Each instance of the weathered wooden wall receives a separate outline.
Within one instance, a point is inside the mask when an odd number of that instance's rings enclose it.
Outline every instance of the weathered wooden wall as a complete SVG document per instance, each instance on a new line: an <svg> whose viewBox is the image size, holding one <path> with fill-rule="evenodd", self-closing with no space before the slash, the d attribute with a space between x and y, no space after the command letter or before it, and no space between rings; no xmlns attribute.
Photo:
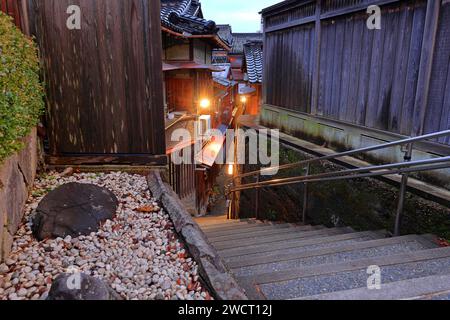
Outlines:
<svg viewBox="0 0 450 320"><path fill-rule="evenodd" d="M14 23L27 35L29 35L29 28L27 8L27 0L0 0L0 10L9 15L13 18Z"/></svg>
<svg viewBox="0 0 450 320"><path fill-rule="evenodd" d="M41 52L47 87L48 106L47 121L51 163L118 163L161 164L166 162L165 152L164 127L162 75L162 57L159 1L142 0L30 0L30 13L33 23L32 29L36 36ZM78 5L81 9L81 30L70 30L65 26L69 16L66 12L69 5Z"/></svg>
<svg viewBox="0 0 450 320"><path fill-rule="evenodd" d="M450 128L450 2L438 0L377 1L359 0L327 1L291 1L282 9L264 14L265 24L265 74L264 103L327 118L409 136L444 130ZM370 4L379 4L382 9L382 30L369 30L365 24L369 16L365 11ZM450 145L450 138L442 138L438 141Z"/></svg>
<svg viewBox="0 0 450 320"><path fill-rule="evenodd" d="M0 0L0 10L14 18L14 24L15 22L16 26L21 27L21 23L20 4L20 0Z"/></svg>

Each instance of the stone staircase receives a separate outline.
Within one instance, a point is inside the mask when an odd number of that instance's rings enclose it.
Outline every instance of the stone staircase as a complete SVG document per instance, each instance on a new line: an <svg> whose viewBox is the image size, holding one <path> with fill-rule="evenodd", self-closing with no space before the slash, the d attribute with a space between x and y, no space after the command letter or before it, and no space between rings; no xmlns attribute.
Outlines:
<svg viewBox="0 0 450 320"><path fill-rule="evenodd" d="M323 226L297 225L282 223L278 224L253 220L231 221L222 216L198 218L198 223L247 294L250 299L349 300L436 299L450 300L450 248L440 248L435 238L429 235L422 236L414 235L391 238L383 231L356 232L350 228L327 228ZM369 266L380 266L382 285L380 290L369 290L367 286Z"/></svg>

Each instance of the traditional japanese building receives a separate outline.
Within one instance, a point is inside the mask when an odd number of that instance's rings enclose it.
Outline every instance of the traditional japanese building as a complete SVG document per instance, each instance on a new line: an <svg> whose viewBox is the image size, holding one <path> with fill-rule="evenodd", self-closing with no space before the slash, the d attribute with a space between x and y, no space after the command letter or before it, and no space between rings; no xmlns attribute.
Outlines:
<svg viewBox="0 0 450 320"><path fill-rule="evenodd" d="M168 180L192 215L204 215L208 210L209 202L216 178L222 166L215 163L223 148L225 140L208 135L209 129L217 129L223 132L227 129L232 117L232 109L229 102L227 85L223 88L215 88L220 86L213 75L225 73L231 69L223 65L214 65L212 60L213 50L225 52L225 57L231 48L228 42L220 37L218 28L215 22L205 19L202 10L200 0L161 0L161 8L164 84L164 93L166 117L166 135L167 153L169 160ZM181 142L173 141L172 135L178 129L183 129L191 135L191 139ZM180 164L173 161L174 157L182 155L189 162Z"/></svg>
<svg viewBox="0 0 450 320"><path fill-rule="evenodd" d="M189 114L210 114L214 124L215 118L214 101L212 71L221 71L212 65L212 49L217 48L229 50L228 44L217 35L218 29L215 22L204 18L200 2L196 0L161 0L161 12L163 47L163 65L165 88L165 102L166 112L185 112Z"/></svg>
<svg viewBox="0 0 450 320"><path fill-rule="evenodd" d="M244 73L244 78L246 81L246 86L251 88L255 90L252 94L248 96L245 114L255 115L259 115L260 108L262 101L262 93L263 71L263 41L252 41L244 44L244 58L243 65L242 69Z"/></svg>

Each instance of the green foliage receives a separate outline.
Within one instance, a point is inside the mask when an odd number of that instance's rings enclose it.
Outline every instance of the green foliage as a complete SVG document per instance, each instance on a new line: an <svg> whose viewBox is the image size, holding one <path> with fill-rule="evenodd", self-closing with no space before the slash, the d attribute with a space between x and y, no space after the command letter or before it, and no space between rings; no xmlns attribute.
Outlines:
<svg viewBox="0 0 450 320"><path fill-rule="evenodd" d="M23 147L22 138L29 134L31 128L36 125L44 107L43 93L44 91L39 79L39 62L36 48L33 42L24 35L14 25L10 17L0 12L0 163L8 156L19 150Z"/></svg>

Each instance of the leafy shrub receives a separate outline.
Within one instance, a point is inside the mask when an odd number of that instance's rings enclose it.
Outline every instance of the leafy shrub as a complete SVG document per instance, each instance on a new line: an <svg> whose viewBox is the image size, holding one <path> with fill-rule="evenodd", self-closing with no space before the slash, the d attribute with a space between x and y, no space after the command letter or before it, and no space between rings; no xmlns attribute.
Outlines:
<svg viewBox="0 0 450 320"><path fill-rule="evenodd" d="M28 39L21 31L15 27L10 17L0 12L0 163L8 156L21 149L23 146L22 138L29 134L32 127L36 125L44 107L43 93L44 91L39 79L39 62L36 48L32 40Z"/></svg>

